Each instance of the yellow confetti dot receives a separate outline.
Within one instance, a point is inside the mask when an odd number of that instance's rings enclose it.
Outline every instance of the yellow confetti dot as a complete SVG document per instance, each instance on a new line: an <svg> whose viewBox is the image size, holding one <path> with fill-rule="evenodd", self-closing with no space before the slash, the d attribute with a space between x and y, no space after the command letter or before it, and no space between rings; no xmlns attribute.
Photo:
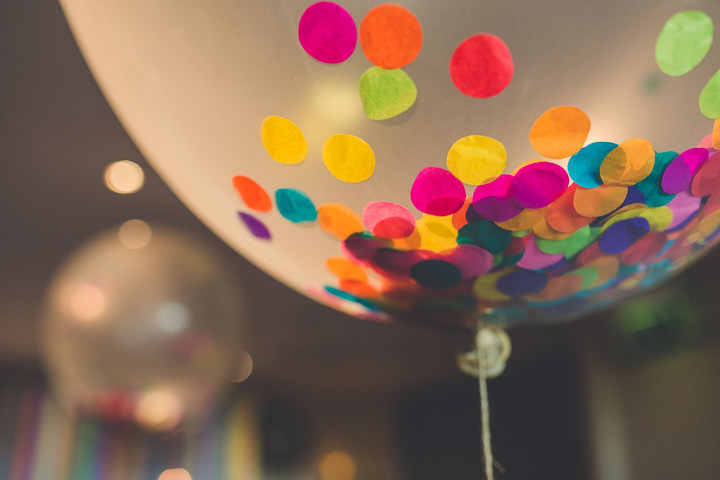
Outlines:
<svg viewBox="0 0 720 480"><path fill-rule="evenodd" d="M649 175L654 165L655 157L655 153L652 144L647 140L640 138L634 138L624 142L610 152L603 161L600 167L600 175L603 182L607 185L620 185L631 186L641 181Z"/></svg>
<svg viewBox="0 0 720 480"><path fill-rule="evenodd" d="M457 231L452 223L452 216L444 217L433 216L425 214L422 218L416 221L416 230L420 237L420 248L430 250L436 252L440 252L457 246Z"/></svg>
<svg viewBox="0 0 720 480"><path fill-rule="evenodd" d="M603 232L616 223L623 220L634 218L644 218L648 221L651 231L663 231L669 227L673 219L673 214L671 209L665 206L651 208L635 208L616 213L605 222L602 227L601 232Z"/></svg>
<svg viewBox="0 0 720 480"><path fill-rule="evenodd" d="M526 209L511 219L501 222L495 222L497 225L506 230L513 231L520 231L533 228L535 224L543 220L547 207L537 209Z"/></svg>
<svg viewBox="0 0 720 480"><path fill-rule="evenodd" d="M712 136L712 147L717 150L720 150L720 119L715 119L714 124Z"/></svg>
<svg viewBox="0 0 720 480"><path fill-rule="evenodd" d="M559 106L550 109L543 113L536 121L532 127L529 136L529 140L535 150L542 155L551 159L560 159L571 156L580 150L587 138L590 128L590 120L584 111L572 106Z"/></svg>
<svg viewBox="0 0 720 480"><path fill-rule="evenodd" d="M573 204L576 211L581 215L587 217L597 217L605 215L611 212L620 206L627 196L627 187L621 186L612 186L602 185L598 187L590 189L581 187L577 187L573 200Z"/></svg>
<svg viewBox="0 0 720 480"><path fill-rule="evenodd" d="M473 292L476 297L488 300L501 301L510 299L510 297L504 294L497 289L497 281L502 277L511 271L510 267L497 272L489 273L485 275L479 276L473 285Z"/></svg>
<svg viewBox="0 0 720 480"><path fill-rule="evenodd" d="M264 147L270 156L278 162L285 164L296 164L302 162L306 157L308 153L308 145L302 132L296 124L285 118L278 116L269 116L263 120L261 127L261 139Z"/></svg>
<svg viewBox="0 0 720 480"><path fill-rule="evenodd" d="M492 138L480 135L470 135L457 140L448 151L447 158L447 166L454 176L466 184L475 185L484 184L498 176L504 171L507 161L507 155L506 150L502 143Z"/></svg>
<svg viewBox="0 0 720 480"><path fill-rule="evenodd" d="M373 150L365 141L356 136L344 134L336 134L327 138L322 149L323 162L330 173L339 180L350 183L357 183L365 181L373 174L376 162Z"/></svg>

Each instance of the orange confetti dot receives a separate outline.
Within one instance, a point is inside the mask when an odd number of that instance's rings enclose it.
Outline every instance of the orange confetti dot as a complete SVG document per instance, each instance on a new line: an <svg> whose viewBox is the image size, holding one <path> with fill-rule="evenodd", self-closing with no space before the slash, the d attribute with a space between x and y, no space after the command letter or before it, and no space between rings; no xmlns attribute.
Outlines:
<svg viewBox="0 0 720 480"><path fill-rule="evenodd" d="M272 202L267 192L257 183L249 177L241 175L233 177L232 182L234 187L247 207L253 210L264 212L270 211L272 208Z"/></svg>
<svg viewBox="0 0 720 480"><path fill-rule="evenodd" d="M597 217L605 215L611 212L620 206L627 196L627 187L621 186L611 186L603 185L595 188L589 189L581 187L577 187L573 200L573 205L576 211L581 215L587 217Z"/></svg>
<svg viewBox="0 0 720 480"><path fill-rule="evenodd" d="M411 235L407 237L393 240L393 246L398 249L405 250L411 250L420 248L421 240L420 234L416 227Z"/></svg>
<svg viewBox="0 0 720 480"><path fill-rule="evenodd" d="M582 288L583 278L579 275L567 274L561 276L550 278L544 288L540 291L534 294L529 295L525 297L527 300L540 302L551 301L572 295Z"/></svg>
<svg viewBox="0 0 720 480"><path fill-rule="evenodd" d="M359 297L373 297L378 295L378 291L367 283L363 281L359 281L350 279L342 279L340 282L340 288L345 291Z"/></svg>
<svg viewBox="0 0 720 480"><path fill-rule="evenodd" d="M602 285L612 279L618 272L620 265L618 257L614 256L601 256L587 263L582 267L587 268L595 268L598 272L598 279L589 287L592 288Z"/></svg>
<svg viewBox="0 0 720 480"><path fill-rule="evenodd" d="M542 155L551 159L560 159L568 157L578 152L586 141L590 128L590 120L586 114L578 108L571 106L558 106L548 110L538 117L530 131L529 140L535 150Z"/></svg>
<svg viewBox="0 0 720 480"><path fill-rule="evenodd" d="M640 138L633 138L622 143L608 154L603 161L600 167L600 176L603 182L607 185L621 185L630 186L639 182L648 176L651 172L654 165L655 157L655 153L652 144L647 140Z"/></svg>
<svg viewBox="0 0 720 480"><path fill-rule="evenodd" d="M577 186L573 184L571 187L550 205L548 207L545 218L548 225L554 230L558 232L574 232L583 227L590 224L594 218L581 215L575 210L574 203L574 197Z"/></svg>
<svg viewBox="0 0 720 480"><path fill-rule="evenodd" d="M358 233L363 231L363 226L360 216L349 208L342 204L338 203L329 203L318 207L318 222L322 229L338 238L340 240L344 240L354 233Z"/></svg>
<svg viewBox="0 0 720 480"><path fill-rule="evenodd" d="M720 119L715 119L714 124L712 136L712 145L715 150L720 150Z"/></svg>
<svg viewBox="0 0 720 480"><path fill-rule="evenodd" d="M545 217L539 221L532 227L533 231L537 237L548 240L562 240L568 238L573 235L574 232L559 232L555 230L550 226Z"/></svg>
<svg viewBox="0 0 720 480"><path fill-rule="evenodd" d="M452 215L452 224L455 229L459 230L468 223L466 216L469 205L472 203L472 198L466 198L465 202L458 212Z"/></svg>
<svg viewBox="0 0 720 480"><path fill-rule="evenodd" d="M511 219L501 222L495 222L497 225L506 230L513 231L520 231L530 229L537 223L543 219L547 207L537 209L526 209Z"/></svg>
<svg viewBox="0 0 720 480"><path fill-rule="evenodd" d="M343 257L334 257L326 260L326 266L328 270L340 280L352 280L360 282L367 282L368 276L365 270L361 267Z"/></svg>
<svg viewBox="0 0 720 480"><path fill-rule="evenodd" d="M398 5L387 4L374 7L366 15L360 24L359 35L363 52L370 62L379 67L389 69L401 68L414 61L421 49L423 37L421 25L415 16L407 9Z"/></svg>

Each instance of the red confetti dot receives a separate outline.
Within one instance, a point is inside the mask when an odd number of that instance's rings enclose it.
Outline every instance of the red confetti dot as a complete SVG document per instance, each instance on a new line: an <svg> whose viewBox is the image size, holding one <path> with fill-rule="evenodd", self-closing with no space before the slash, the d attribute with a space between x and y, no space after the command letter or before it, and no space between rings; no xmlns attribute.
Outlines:
<svg viewBox="0 0 720 480"><path fill-rule="evenodd" d="M491 34L479 34L470 37L463 41L455 50L450 60L449 70L452 81L459 90L466 95L478 98L486 98L494 96L502 92L510 83L514 74L514 63L511 54L503 39Z"/></svg>

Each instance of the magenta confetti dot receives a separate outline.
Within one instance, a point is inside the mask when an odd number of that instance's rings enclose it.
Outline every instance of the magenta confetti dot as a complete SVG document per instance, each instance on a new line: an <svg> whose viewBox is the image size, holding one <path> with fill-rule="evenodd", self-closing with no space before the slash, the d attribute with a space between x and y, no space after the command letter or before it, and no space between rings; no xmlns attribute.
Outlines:
<svg viewBox="0 0 720 480"><path fill-rule="evenodd" d="M371 261L375 253L379 249L387 246L377 239L369 237L363 233L356 233L351 235L342 243L341 247L346 255L352 260L357 263L366 264Z"/></svg>
<svg viewBox="0 0 720 480"><path fill-rule="evenodd" d="M376 271L382 275L392 278L401 278L409 276L411 268L420 261L426 258L423 251L413 250L399 250L388 248L381 248L374 253L371 266Z"/></svg>
<svg viewBox="0 0 720 480"><path fill-rule="evenodd" d="M367 203L363 209L362 216L365 227L378 237L391 239L404 238L412 234L415 228L415 219L413 215L410 211L398 204L385 201L379 201Z"/></svg>
<svg viewBox="0 0 720 480"><path fill-rule="evenodd" d="M672 211L673 217L671 224L667 228L668 231L680 225L684 222L700 209L702 200L686 192L681 192L674 197L666 206Z"/></svg>
<svg viewBox="0 0 720 480"><path fill-rule="evenodd" d="M435 167L427 167L419 172L411 188L411 200L414 206L421 212L437 216L446 216L455 213L463 206L466 196L465 189L462 183L447 170Z"/></svg>
<svg viewBox="0 0 720 480"><path fill-rule="evenodd" d="M253 235L257 238L265 240L271 240L271 235L268 229L260 220L253 216L249 214L242 212L238 212L239 217L244 224L250 232Z"/></svg>
<svg viewBox="0 0 720 480"><path fill-rule="evenodd" d="M510 192L510 188L514 177L511 175L503 174L487 184L477 186L474 192L472 205L474 210L483 217L495 222L501 222L514 217L524 209L512 200Z"/></svg>
<svg viewBox="0 0 720 480"><path fill-rule="evenodd" d="M564 254L548 254L542 251L537 247L534 236L528 236L530 237L525 245L523 256L517 264L520 267L529 270L540 270L558 263L564 258Z"/></svg>
<svg viewBox="0 0 720 480"><path fill-rule="evenodd" d="M463 279L468 279L477 277L489 272L492 267L493 261L493 255L486 250L476 245L468 244L463 244L451 249L442 252L442 259L456 266L461 273Z"/></svg>
<svg viewBox="0 0 720 480"><path fill-rule="evenodd" d="M661 186L664 192L668 194L676 194L688 190L695 174L698 170L708 159L708 150L704 148L692 148L684 152L674 159L668 166L663 174L661 181Z"/></svg>
<svg viewBox="0 0 720 480"><path fill-rule="evenodd" d="M332 2L317 2L307 7L300 20L298 30L298 36L300 43L307 53L320 62L334 64L343 62L352 54L356 46L357 38L357 31L354 19L342 6Z"/></svg>
<svg viewBox="0 0 720 480"><path fill-rule="evenodd" d="M519 205L525 208L537 209L547 206L560 196L568 186L569 178L567 172L559 165L548 162L536 162L521 168L516 174L510 186L510 193L514 201Z"/></svg>

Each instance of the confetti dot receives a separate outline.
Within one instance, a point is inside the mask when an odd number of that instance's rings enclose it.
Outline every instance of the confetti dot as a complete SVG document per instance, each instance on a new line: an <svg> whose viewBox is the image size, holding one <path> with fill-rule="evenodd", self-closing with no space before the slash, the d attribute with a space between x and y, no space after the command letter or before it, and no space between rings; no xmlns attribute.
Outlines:
<svg viewBox="0 0 720 480"><path fill-rule="evenodd" d="M619 221L610 226L600 237L598 243L600 250L607 254L614 254L621 253L641 237L650 231L650 223L644 218L637 217Z"/></svg>
<svg viewBox="0 0 720 480"><path fill-rule="evenodd" d="M720 185L720 153L714 153L697 171L691 183L691 190L692 194L698 197L704 197L712 194L718 189L718 185Z"/></svg>
<svg viewBox="0 0 720 480"><path fill-rule="evenodd" d="M590 130L590 120L586 114L578 108L571 106L559 106L550 109L543 113L534 123L529 134L529 140L533 147L539 154L551 159L561 159L576 154L583 146Z"/></svg>
<svg viewBox="0 0 720 480"><path fill-rule="evenodd" d="M447 167L458 179L467 184L474 185L484 184L500 175L505 168L507 161L507 155L506 150L502 143L492 138L480 135L470 135L457 140L451 147L447 155Z"/></svg>
<svg viewBox="0 0 720 480"><path fill-rule="evenodd" d="M415 223L416 229L420 237L420 248L438 252L454 247L456 245L457 231L452 224L452 217L437 217L426 215Z"/></svg>
<svg viewBox="0 0 720 480"><path fill-rule="evenodd" d="M382 275L402 279L410 275L412 267L420 261L424 259L423 255L418 251L404 251L387 248L382 248L377 250L373 256L372 264L371 265L373 269Z"/></svg>
<svg viewBox="0 0 720 480"><path fill-rule="evenodd" d="M288 220L295 223L316 221L318 215L316 207L308 195L297 189L284 188L276 190L275 196L277 207L280 214Z"/></svg>
<svg viewBox="0 0 720 480"><path fill-rule="evenodd" d="M474 278L487 273L492 268L493 260L492 254L486 250L478 246L470 244L461 244L454 248L442 252L442 259L456 266L460 271L463 279L467 279Z"/></svg>
<svg viewBox="0 0 720 480"><path fill-rule="evenodd" d="M468 208L471 208L472 198L467 197L462 207L456 212L452 216L452 223L456 230L461 228L468 223L467 216Z"/></svg>
<svg viewBox="0 0 720 480"><path fill-rule="evenodd" d="M636 184L648 176L652 170L654 163L655 152L650 142L641 138L633 138L622 143L608 154L603 161L600 167L600 175L604 184L609 185L624 185L628 186Z"/></svg>
<svg viewBox="0 0 720 480"><path fill-rule="evenodd" d="M574 199L576 189L576 185L572 185L565 192L548 207L545 216L545 220L550 227L559 232L573 232L591 223L594 218L581 215L575 210Z"/></svg>
<svg viewBox="0 0 720 480"><path fill-rule="evenodd" d="M655 158L655 163L649 176L634 186L644 194L644 203L651 207L656 207L664 205L671 201L675 195L664 192L661 187L662 178L668 166L675 160L678 155L676 152L668 152L656 153Z"/></svg>
<svg viewBox="0 0 720 480"><path fill-rule="evenodd" d="M526 209L514 217L508 220L500 222L496 222L498 226L506 230L516 232L531 229L535 224L543 219L545 214L546 208L541 209Z"/></svg>
<svg viewBox="0 0 720 480"><path fill-rule="evenodd" d="M444 289L451 288L459 284L462 279L461 271L454 265L446 261L434 259L423 260L415 264L410 271L410 276L422 286L433 289Z"/></svg>
<svg viewBox="0 0 720 480"><path fill-rule="evenodd" d="M541 208L550 204L564 192L568 185L569 179L567 173L561 166L548 162L535 162L521 168L516 174L510 188L512 199L519 205L526 208Z"/></svg>
<svg viewBox="0 0 720 480"><path fill-rule="evenodd" d="M720 118L720 71L718 71L708 82L701 92L699 99L699 105L702 113L707 117L714 120L715 119Z"/></svg>
<svg viewBox="0 0 720 480"><path fill-rule="evenodd" d="M253 210L264 212L270 211L272 208L272 203L270 197L262 187L253 180L246 176L238 175L232 178L233 185L236 190L247 207Z"/></svg>
<svg viewBox="0 0 720 480"><path fill-rule="evenodd" d="M626 265L634 265L647 262L661 251L665 245L667 241L666 235L660 232L652 232L639 239L624 251L620 255L620 261Z"/></svg>
<svg viewBox="0 0 720 480"><path fill-rule="evenodd" d="M421 49L423 37L421 25L415 16L407 9L401 6L392 4L384 4L372 8L362 20L359 31L361 46L365 55L370 62L379 67L386 69L402 68L412 62L418 55Z"/></svg>
<svg viewBox="0 0 720 480"><path fill-rule="evenodd" d="M538 249L534 238L531 236L525 247L524 253L517 265L522 268L529 270L537 270L545 268L557 263L564 258L562 253L556 254L548 254Z"/></svg>
<svg viewBox="0 0 720 480"><path fill-rule="evenodd" d="M692 216L700 209L702 203L702 199L685 192L681 192L670 202L666 205L672 212L672 221L667 228L670 230L681 225Z"/></svg>
<svg viewBox="0 0 720 480"><path fill-rule="evenodd" d="M486 98L494 96L502 92L510 83L514 74L514 65L512 56L504 41L500 38L491 34L479 34L470 37L465 40L456 48L450 60L449 70L451 78L456 87L465 95L478 98Z"/></svg>
<svg viewBox="0 0 720 480"><path fill-rule="evenodd" d="M527 297L528 300L535 302L546 302L556 300L570 296L580 290L584 282L583 277L572 274L550 278L544 288L540 291Z"/></svg>
<svg viewBox="0 0 720 480"><path fill-rule="evenodd" d="M451 215L459 210L464 203L466 196L463 184L448 171L440 168L432 167L427 167L419 172L411 188L411 200L414 206L420 211L431 215L442 216Z"/></svg>
<svg viewBox="0 0 720 480"><path fill-rule="evenodd" d="M584 147L577 153L570 158L568 165L568 171L570 176L575 183L585 188L593 188L602 185L602 180L600 176L600 166L607 155L615 149L618 145L610 142L595 142Z"/></svg>
<svg viewBox="0 0 720 480"><path fill-rule="evenodd" d="M510 195L510 186L515 178L511 175L501 175L489 183L475 187L475 192L473 192L472 209L482 217L495 222L502 222L510 219L522 212L523 208L519 205L515 203Z"/></svg>
<svg viewBox="0 0 720 480"><path fill-rule="evenodd" d="M664 192L668 194L676 194L689 189L693 178L698 169L708 160L708 150L704 148L694 148L685 151L674 159L666 168L662 177L661 186Z"/></svg>
<svg viewBox="0 0 720 480"><path fill-rule="evenodd" d="M344 134L335 134L326 139L322 149L323 162L330 173L339 180L350 183L357 183L365 181L373 174L375 167L375 155L370 146L363 140L356 136Z"/></svg>
<svg viewBox="0 0 720 480"><path fill-rule="evenodd" d="M253 216L247 213L241 212L237 212L240 218L244 225L245 225L252 235L259 239L266 240L271 240L271 235L267 227L260 220Z"/></svg>
<svg viewBox="0 0 720 480"><path fill-rule="evenodd" d="M700 11L682 11L671 17L664 26L658 37L655 50L655 56L657 64L664 73L673 76L680 76L689 72L701 63L711 48L713 37L713 21L708 15Z"/></svg>
<svg viewBox="0 0 720 480"><path fill-rule="evenodd" d="M534 293L541 291L545 286L547 282L547 277L544 273L521 269L508 274L498 279L497 283L497 287L500 292L512 297L517 297Z"/></svg>
<svg viewBox="0 0 720 480"><path fill-rule="evenodd" d="M570 258L574 256L594 241L597 235L596 230L589 227L584 227L565 239L555 240L550 240L539 238L536 239L536 243L539 250L548 254L563 254L566 258Z"/></svg>
<svg viewBox="0 0 720 480"><path fill-rule="evenodd" d="M609 213L620 207L627 195L628 189L622 186L608 186L604 185L599 187L588 189L578 187L573 198L573 204L577 212L581 215L588 217L599 217Z"/></svg>
<svg viewBox="0 0 720 480"><path fill-rule="evenodd" d="M479 298L494 301L501 301L510 300L509 296L501 292L497 288L497 283L499 279L507 274L507 270L503 270L496 272L487 274L477 278L473 285L473 294Z"/></svg>
<svg viewBox="0 0 720 480"><path fill-rule="evenodd" d="M278 116L269 116L264 119L261 126L261 139L264 147L270 156L276 161L285 164L296 164L303 161L306 157L308 152L308 145L299 127L291 121L285 118Z"/></svg>
<svg viewBox="0 0 720 480"><path fill-rule="evenodd" d="M368 276L366 272L363 268L344 258L340 257L334 257L326 260L326 268L339 279L352 280L360 282L365 282L368 280Z"/></svg>
<svg viewBox="0 0 720 480"><path fill-rule="evenodd" d="M720 118L714 120L713 129L711 140L712 142L712 147L716 150L720 150Z"/></svg>
<svg viewBox="0 0 720 480"><path fill-rule="evenodd" d="M375 253L378 249L388 247L384 243L368 234L364 232L360 233L356 232L349 235L342 243L342 248L346 255L354 262L364 265L371 261Z"/></svg>
<svg viewBox="0 0 720 480"><path fill-rule="evenodd" d="M386 69L375 67L371 67L363 73L359 81L359 89L364 111L367 117L374 120L383 120L391 118L403 113L412 107L417 98L417 89L412 79L401 69Z"/></svg>
<svg viewBox="0 0 720 480"><path fill-rule="evenodd" d="M494 254L503 252L509 245L511 236L508 231L487 220L482 220L469 223L460 229L457 234L457 244L475 244L485 249Z"/></svg>
<svg viewBox="0 0 720 480"><path fill-rule="evenodd" d="M298 38L301 45L309 55L320 62L334 64L343 62L353 53L357 40L356 26L353 18L344 8L337 4L330 2L318 2L309 6L304 12L300 20L298 30Z"/></svg>
<svg viewBox="0 0 720 480"><path fill-rule="evenodd" d="M382 201L368 203L363 209L362 216L365 227L375 235L382 238L387 238L394 239L407 237L412 234L415 228L415 219L411 212L402 206L395 203Z"/></svg>
<svg viewBox="0 0 720 480"><path fill-rule="evenodd" d="M317 210L318 214L318 221L322 229L338 238L340 240L344 240L354 233L363 232L363 226L359 215L344 205L337 203L322 204Z"/></svg>
<svg viewBox="0 0 720 480"><path fill-rule="evenodd" d="M533 226L532 230L536 237L540 239L557 240L565 239L572 235L572 232L559 232L551 227L547 222L546 218L543 218ZM547 215L547 209L546 212Z"/></svg>

